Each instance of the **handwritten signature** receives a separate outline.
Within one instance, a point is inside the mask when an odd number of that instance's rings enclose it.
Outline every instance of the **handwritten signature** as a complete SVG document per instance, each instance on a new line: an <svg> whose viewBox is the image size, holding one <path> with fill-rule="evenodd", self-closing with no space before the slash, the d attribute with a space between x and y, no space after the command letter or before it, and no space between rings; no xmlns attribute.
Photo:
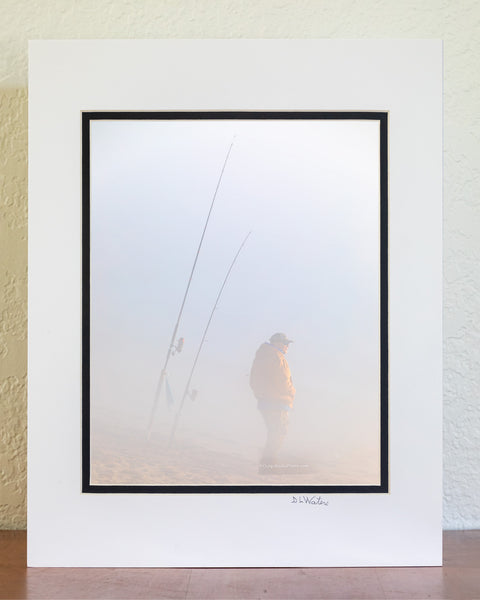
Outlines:
<svg viewBox="0 0 480 600"><path fill-rule="evenodd" d="M290 503L299 504L307 504L318 505L329 506L329 501L325 500L320 496L293 496Z"/></svg>

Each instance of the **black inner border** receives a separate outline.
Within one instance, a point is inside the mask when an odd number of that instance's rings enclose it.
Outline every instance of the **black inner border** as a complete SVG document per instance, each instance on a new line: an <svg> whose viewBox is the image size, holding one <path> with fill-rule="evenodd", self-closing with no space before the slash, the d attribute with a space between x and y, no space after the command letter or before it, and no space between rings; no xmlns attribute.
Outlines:
<svg viewBox="0 0 480 600"><path fill-rule="evenodd" d="M255 493L321 494L330 493L389 493L388 399L388 191L388 112L256 112L241 111L181 112L82 112L82 397L82 493L93 493ZM295 119L348 120L378 120L380 125L380 379L381 405L381 481L379 486L303 485L205 485L201 486L175 485L90 485L90 264L90 122L94 120L199 120L203 119L291 120Z"/></svg>

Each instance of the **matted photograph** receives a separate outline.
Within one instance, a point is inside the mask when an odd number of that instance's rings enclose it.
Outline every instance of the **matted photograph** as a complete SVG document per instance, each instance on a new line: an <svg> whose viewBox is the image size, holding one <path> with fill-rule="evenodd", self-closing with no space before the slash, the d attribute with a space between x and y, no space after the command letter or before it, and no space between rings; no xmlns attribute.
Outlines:
<svg viewBox="0 0 480 600"><path fill-rule="evenodd" d="M181 112L84 112L83 119L83 492L201 493L206 492L388 493L388 366L387 113L369 112Z"/></svg>

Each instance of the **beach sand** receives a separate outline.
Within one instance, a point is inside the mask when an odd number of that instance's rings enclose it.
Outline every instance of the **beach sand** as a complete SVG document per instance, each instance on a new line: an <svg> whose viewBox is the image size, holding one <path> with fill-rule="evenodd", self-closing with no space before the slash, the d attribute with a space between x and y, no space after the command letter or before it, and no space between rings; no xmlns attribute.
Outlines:
<svg viewBox="0 0 480 600"><path fill-rule="evenodd" d="M259 485L263 486L280 485L378 485L378 471L372 461L365 461L360 469L358 458L349 457L348 453L343 456L320 456L313 459L299 453L293 453L287 446L274 465L258 465L262 448L246 444L242 446L233 441L205 435L178 436L169 448L167 435L154 431L149 441L145 431L136 429L122 430L118 428L96 430L92 437L91 452L91 485L137 485L170 486L178 485L197 486L223 485L228 486Z"/></svg>

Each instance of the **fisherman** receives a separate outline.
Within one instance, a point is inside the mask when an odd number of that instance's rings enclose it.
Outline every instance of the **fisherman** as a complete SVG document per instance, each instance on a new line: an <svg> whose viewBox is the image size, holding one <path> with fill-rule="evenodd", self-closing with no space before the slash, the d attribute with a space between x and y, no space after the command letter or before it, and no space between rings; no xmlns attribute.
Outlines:
<svg viewBox="0 0 480 600"><path fill-rule="evenodd" d="M267 440L260 463L261 470L275 464L279 450L287 433L289 415L289 411L292 407L295 395L295 391L289 366L285 357L289 344L293 342L283 333L276 333L270 337L269 341L262 344L257 351L250 373L250 385L258 402L258 407L266 424L267 432Z"/></svg>

